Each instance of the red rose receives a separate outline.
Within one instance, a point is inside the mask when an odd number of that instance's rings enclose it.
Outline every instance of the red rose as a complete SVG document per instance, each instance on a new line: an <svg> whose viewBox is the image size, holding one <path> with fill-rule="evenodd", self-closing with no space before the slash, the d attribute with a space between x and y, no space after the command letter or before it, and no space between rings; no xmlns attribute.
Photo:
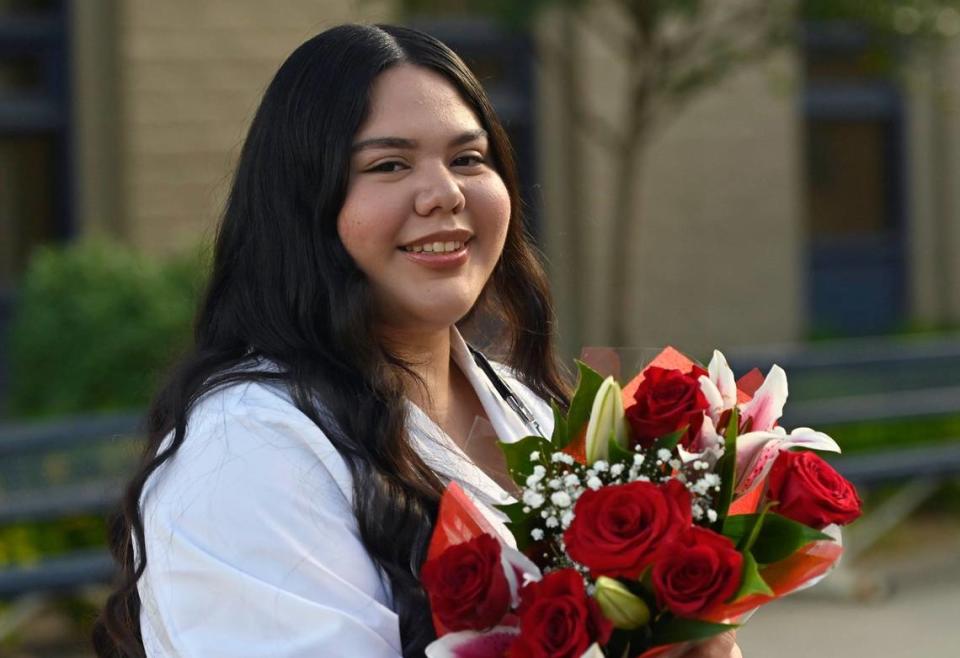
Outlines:
<svg viewBox="0 0 960 658"><path fill-rule="evenodd" d="M819 530L834 523L842 525L849 524L861 515L861 501L853 485L841 475L816 453L808 451L780 451L770 471L768 495L771 500L780 501L774 511L784 516Z"/></svg>
<svg viewBox="0 0 960 658"><path fill-rule="evenodd" d="M703 412L710 406L701 390L698 378L702 375L707 375L707 371L695 366L687 375L676 369L666 369L651 365L644 372L644 377L634 394L635 403L625 409L626 418L631 427L633 440L646 448L650 447L656 439L672 433L686 426L690 427L680 442L686 447L696 438L704 418Z"/></svg>
<svg viewBox="0 0 960 658"><path fill-rule="evenodd" d="M564 535L567 552L572 559L590 568L593 576L637 578L651 562L660 546L692 523L690 494L681 482L669 479L663 486L641 481L626 484L605 486L595 491L587 489L578 500L574 508L574 518Z"/></svg>
<svg viewBox="0 0 960 658"><path fill-rule="evenodd" d="M487 534L481 534L473 539L450 547L436 558L425 562L421 570L421 581L428 594L432 611L446 628L452 631L487 629L499 623L507 611L510 603L510 589L501 562L501 546L498 540Z"/></svg>
<svg viewBox="0 0 960 658"><path fill-rule="evenodd" d="M521 604L518 612L520 619L520 635L506 654L511 658L579 658L595 641L604 644L608 641L613 628L611 622L604 617L597 603L587 594L581 575L573 569L563 569L548 574L540 581L525 586L521 591Z"/></svg>
<svg viewBox="0 0 960 658"><path fill-rule="evenodd" d="M694 617L731 598L738 590L741 582L743 557L729 538L704 528L692 526L679 535L665 547L652 568L652 578L658 603L680 617Z"/></svg>

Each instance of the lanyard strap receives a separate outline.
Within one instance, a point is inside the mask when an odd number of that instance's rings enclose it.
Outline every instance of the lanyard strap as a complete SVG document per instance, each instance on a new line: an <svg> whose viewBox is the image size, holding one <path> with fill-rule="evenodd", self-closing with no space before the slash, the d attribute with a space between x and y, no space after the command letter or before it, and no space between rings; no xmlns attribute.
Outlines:
<svg viewBox="0 0 960 658"><path fill-rule="evenodd" d="M468 344L468 348L478 366L482 369L500 396L522 420L525 425L537 435L546 438L539 424L533 415L523 402L517 397L509 386L499 377L483 354Z"/></svg>

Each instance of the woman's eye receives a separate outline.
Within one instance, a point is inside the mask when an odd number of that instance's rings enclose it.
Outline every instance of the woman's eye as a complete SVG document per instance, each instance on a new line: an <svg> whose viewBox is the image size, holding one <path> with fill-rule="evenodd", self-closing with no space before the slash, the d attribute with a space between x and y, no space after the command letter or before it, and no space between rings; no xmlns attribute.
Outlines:
<svg viewBox="0 0 960 658"><path fill-rule="evenodd" d="M454 166L474 166L482 164L486 161L482 156L472 154L458 157L453 162Z"/></svg>
<svg viewBox="0 0 960 658"><path fill-rule="evenodd" d="M399 171L405 167L404 163L397 161L387 161L376 165L366 170L367 172L390 173Z"/></svg>

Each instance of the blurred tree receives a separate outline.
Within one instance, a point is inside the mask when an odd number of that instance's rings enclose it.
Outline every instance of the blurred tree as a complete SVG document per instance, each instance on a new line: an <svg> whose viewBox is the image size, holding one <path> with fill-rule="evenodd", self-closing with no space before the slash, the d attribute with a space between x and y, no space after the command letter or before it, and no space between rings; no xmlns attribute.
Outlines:
<svg viewBox="0 0 960 658"><path fill-rule="evenodd" d="M802 38L804 21L853 22L866 28L872 37L869 55L879 71L896 72L895 50L904 39L927 40L960 34L960 0L454 0L400 0L406 12L425 14L470 12L493 16L513 27L529 27L542 11L560 12L563 27L550 38L541 39L539 56L559 66L565 116L574 128L568 142L574 144L580 134L607 150L616 178L612 183L614 197L608 231L607 280L613 294L606 325L610 345L630 345L626 313L621 312L631 291L627 267L635 234L631 229L637 218L636 191L647 145L687 104L734 72ZM581 32L592 33L627 70L619 111L599 113L584 90L584 68L577 40ZM579 273L587 269L582 252L582 222L571 222L568 230L565 268ZM585 205L579 185L566 185L564 205L574 217L583 216ZM576 147L567 146L565 180L582 180ZM573 277L567 303L573 308L583 308L585 277ZM578 344L583 327L564 327ZM621 117L615 124L605 117Z"/></svg>

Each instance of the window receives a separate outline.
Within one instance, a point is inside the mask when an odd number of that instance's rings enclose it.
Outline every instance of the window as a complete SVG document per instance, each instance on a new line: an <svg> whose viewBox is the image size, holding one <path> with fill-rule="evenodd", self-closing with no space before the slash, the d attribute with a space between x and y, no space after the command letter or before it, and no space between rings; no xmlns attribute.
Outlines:
<svg viewBox="0 0 960 658"><path fill-rule="evenodd" d="M846 23L807 24L804 49L806 80L804 99L806 225L809 242L809 322L813 334L854 335L884 333L897 329L905 320L905 179L903 151L904 128L903 105L900 91L887 74L896 51L876 47L862 28Z"/></svg>

